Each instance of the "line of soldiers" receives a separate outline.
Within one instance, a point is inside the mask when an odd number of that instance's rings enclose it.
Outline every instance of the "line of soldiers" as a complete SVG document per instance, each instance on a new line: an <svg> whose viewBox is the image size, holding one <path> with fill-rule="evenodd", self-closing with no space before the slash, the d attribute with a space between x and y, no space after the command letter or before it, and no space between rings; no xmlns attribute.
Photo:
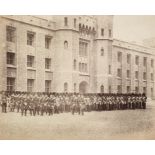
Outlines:
<svg viewBox="0 0 155 155"><path fill-rule="evenodd" d="M16 92L10 93L6 92L2 92L1 99L2 112L6 113L8 108L10 112L14 112L16 110L17 112L21 112L22 117L24 115L26 116L29 111L29 114L35 116L35 115L39 115L43 116L45 114L51 115L56 114L67 112L71 112L74 116L74 113L78 113L82 115L84 115L84 111L90 112L91 111L103 111L132 109L146 109L146 103L147 97L143 94L86 94L64 93L30 93Z"/></svg>

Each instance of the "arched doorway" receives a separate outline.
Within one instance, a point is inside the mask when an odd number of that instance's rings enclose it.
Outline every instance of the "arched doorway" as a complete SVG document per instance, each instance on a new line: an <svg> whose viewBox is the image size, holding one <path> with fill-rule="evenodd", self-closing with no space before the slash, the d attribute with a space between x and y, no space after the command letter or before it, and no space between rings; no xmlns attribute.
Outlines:
<svg viewBox="0 0 155 155"><path fill-rule="evenodd" d="M84 81L80 83L79 86L79 93L85 94L83 93L88 93L88 83L85 81Z"/></svg>

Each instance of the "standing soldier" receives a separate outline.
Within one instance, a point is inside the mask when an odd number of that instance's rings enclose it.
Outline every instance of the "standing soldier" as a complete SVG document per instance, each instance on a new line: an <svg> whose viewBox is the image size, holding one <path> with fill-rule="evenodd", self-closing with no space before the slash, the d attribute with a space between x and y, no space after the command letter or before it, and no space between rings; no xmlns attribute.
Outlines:
<svg viewBox="0 0 155 155"><path fill-rule="evenodd" d="M146 109L146 102L147 98L145 94L143 94L142 97L142 105L143 109Z"/></svg>
<svg viewBox="0 0 155 155"><path fill-rule="evenodd" d="M2 96L2 111L3 113L7 113L7 99L5 93L3 91Z"/></svg>

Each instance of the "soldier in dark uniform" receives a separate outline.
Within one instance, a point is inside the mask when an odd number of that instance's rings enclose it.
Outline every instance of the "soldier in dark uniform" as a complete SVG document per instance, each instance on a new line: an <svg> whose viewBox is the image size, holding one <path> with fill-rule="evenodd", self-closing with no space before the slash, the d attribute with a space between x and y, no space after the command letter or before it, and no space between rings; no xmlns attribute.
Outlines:
<svg viewBox="0 0 155 155"><path fill-rule="evenodd" d="M7 113L7 99L5 94L3 92L2 97L2 111L3 113Z"/></svg>
<svg viewBox="0 0 155 155"><path fill-rule="evenodd" d="M146 109L146 102L147 98L145 94L142 94L142 105L143 109Z"/></svg>

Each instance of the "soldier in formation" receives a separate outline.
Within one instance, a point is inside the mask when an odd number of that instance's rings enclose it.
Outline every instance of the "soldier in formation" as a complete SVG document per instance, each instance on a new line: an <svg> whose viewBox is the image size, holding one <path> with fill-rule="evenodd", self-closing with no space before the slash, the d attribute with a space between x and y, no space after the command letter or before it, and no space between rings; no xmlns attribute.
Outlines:
<svg viewBox="0 0 155 155"><path fill-rule="evenodd" d="M31 116L41 115L42 116L47 115L51 116L54 114L67 113L71 112L74 116L74 114L84 115L84 112L99 111L125 110L128 109L146 109L146 103L147 97L143 94L88 94L66 93L34 93L18 92L10 93L6 92L2 92L0 101L1 101L2 112L5 113L7 112L7 108L10 112L15 112L15 110L18 114L20 112L22 116L27 116L28 114Z"/></svg>

